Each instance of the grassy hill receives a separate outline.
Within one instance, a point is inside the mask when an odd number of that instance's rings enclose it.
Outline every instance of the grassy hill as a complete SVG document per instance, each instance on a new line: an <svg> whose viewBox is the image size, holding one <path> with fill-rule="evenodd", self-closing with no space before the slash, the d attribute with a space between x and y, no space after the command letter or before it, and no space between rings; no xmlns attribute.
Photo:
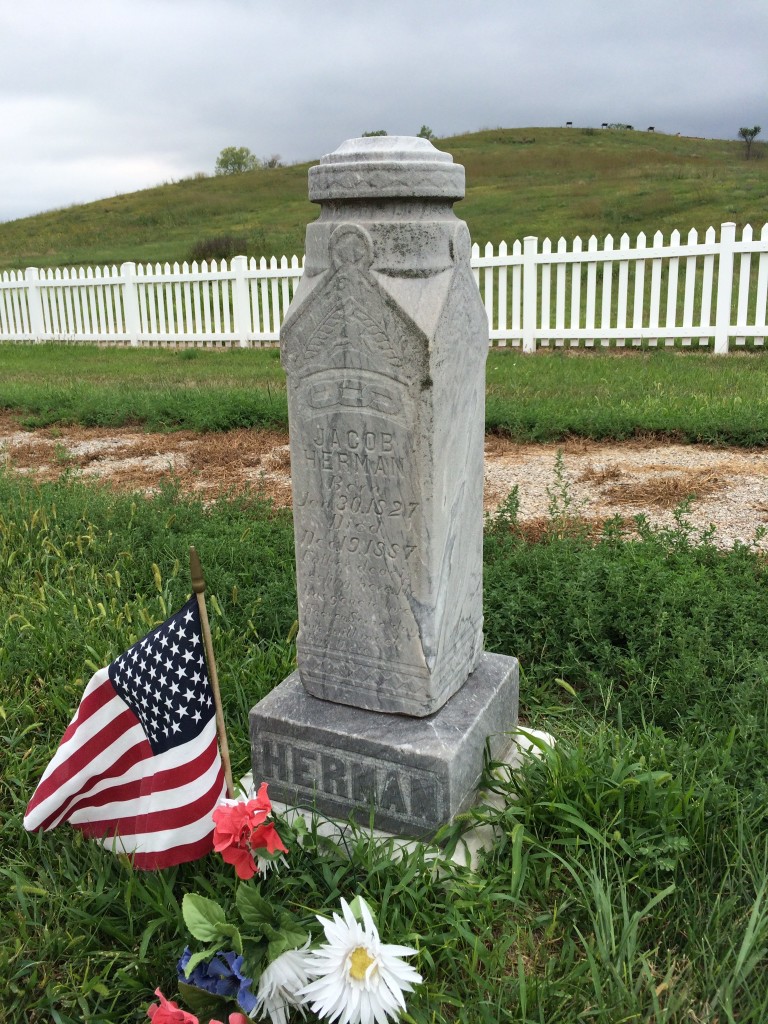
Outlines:
<svg viewBox="0 0 768 1024"><path fill-rule="evenodd" d="M474 241L511 242L528 234L551 237L629 232L701 229L729 220L760 227L768 218L768 160L761 159L766 148L755 143L752 160L746 162L741 141L712 140L630 131L525 128L490 130L434 141L467 168L467 198L457 206L458 215L467 221ZM306 199L308 163L226 177L196 178L0 224L0 269L30 265L51 266L188 259L195 243L226 233L244 240L247 255L268 256L303 252L305 224L316 217L318 208Z"/></svg>

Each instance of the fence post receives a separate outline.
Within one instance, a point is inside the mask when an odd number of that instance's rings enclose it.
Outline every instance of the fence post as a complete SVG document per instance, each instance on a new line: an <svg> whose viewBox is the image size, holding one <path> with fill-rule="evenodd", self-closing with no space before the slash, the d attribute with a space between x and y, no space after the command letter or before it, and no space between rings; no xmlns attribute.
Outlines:
<svg viewBox="0 0 768 1024"><path fill-rule="evenodd" d="M247 347L250 322L250 307L247 280L245 276L248 261L246 256L241 255L232 258L230 265L234 275L232 295L233 307L234 330L237 335L239 347Z"/></svg>
<svg viewBox="0 0 768 1024"><path fill-rule="evenodd" d="M25 272L25 281L27 292L27 299L29 314L29 322L32 339L35 343L43 341L44 325L42 303L39 282L39 270L35 267L26 267Z"/></svg>
<svg viewBox="0 0 768 1024"><path fill-rule="evenodd" d="M522 309L522 352L536 352L536 341L535 334L537 315L537 274L535 257L537 252L537 236L525 236L523 247L523 280Z"/></svg>
<svg viewBox="0 0 768 1024"><path fill-rule="evenodd" d="M123 305L125 321L125 327L131 346L139 346L140 322L137 288L135 277L136 267L135 262L126 262L121 265L121 276L123 280Z"/></svg>
<svg viewBox="0 0 768 1024"><path fill-rule="evenodd" d="M736 226L734 222L726 222L721 224L721 232L718 263L718 278L715 321L714 354L727 354L729 350L729 330L731 326L731 314L733 275L734 251L736 236Z"/></svg>

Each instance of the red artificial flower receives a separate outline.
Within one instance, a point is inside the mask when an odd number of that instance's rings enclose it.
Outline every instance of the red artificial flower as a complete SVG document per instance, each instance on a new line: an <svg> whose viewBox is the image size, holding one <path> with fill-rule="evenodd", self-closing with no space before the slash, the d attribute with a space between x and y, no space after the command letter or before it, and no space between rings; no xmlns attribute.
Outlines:
<svg viewBox="0 0 768 1024"><path fill-rule="evenodd" d="M178 1007L176 1003L166 999L159 988L154 993L161 999L159 1004L151 1004L147 1010L147 1014L153 1024L200 1024L196 1016ZM229 1024L249 1024L248 1018L240 1012L232 1012L228 1019ZM210 1024L224 1024L217 1020L211 1019Z"/></svg>
<svg viewBox="0 0 768 1024"><path fill-rule="evenodd" d="M147 1010L147 1014L153 1024L199 1024L198 1017L178 1007L176 1003L166 999L159 988L155 992L161 1002L150 1004ZM241 1024L238 1020L229 1024Z"/></svg>
<svg viewBox="0 0 768 1024"><path fill-rule="evenodd" d="M268 785L266 782L262 782L256 797L251 801L249 801L249 806L256 808L263 809L265 813L265 816L271 812L272 806L267 793Z"/></svg>
<svg viewBox="0 0 768 1024"><path fill-rule="evenodd" d="M267 794L267 783L262 783L255 799L248 801L223 801L213 810L213 819L215 823L214 838L214 848L218 853L233 845L247 848L253 829L260 825L271 811L271 803Z"/></svg>
<svg viewBox="0 0 768 1024"><path fill-rule="evenodd" d="M257 872L257 865L249 848L238 846L230 846L220 851L224 862L234 866L238 877L242 880L250 879Z"/></svg>
<svg viewBox="0 0 768 1024"><path fill-rule="evenodd" d="M281 840L272 822L260 825L256 828L251 835L250 844L252 849L256 850L265 848L271 855L277 851L284 853L289 852Z"/></svg>
<svg viewBox="0 0 768 1024"><path fill-rule="evenodd" d="M250 814L244 802L233 803L222 803L213 810L213 818L215 825L213 836L214 849L220 853L232 846L239 847L247 847L253 827Z"/></svg>
<svg viewBox="0 0 768 1024"><path fill-rule="evenodd" d="M256 799L246 801L222 801L213 812L215 827L213 837L214 850L222 855L225 862L234 866L238 877L243 880L251 879L258 869L253 850L266 849L270 854L277 851L288 852L271 823L264 823L271 810L271 803L267 794L267 783L261 783Z"/></svg>

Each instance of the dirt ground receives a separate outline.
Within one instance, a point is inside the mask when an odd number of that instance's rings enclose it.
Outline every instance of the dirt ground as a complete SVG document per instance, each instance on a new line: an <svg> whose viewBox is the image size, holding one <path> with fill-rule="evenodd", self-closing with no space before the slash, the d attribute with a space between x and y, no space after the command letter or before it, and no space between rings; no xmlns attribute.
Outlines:
<svg viewBox="0 0 768 1024"><path fill-rule="evenodd" d="M691 519L699 529L714 524L718 543L729 546L738 540L750 543L759 527L768 527L768 451L643 442L603 443L577 439L557 445L519 444L491 435L486 440L485 477L485 508L491 513L516 485L520 500L519 518L534 534L556 502L561 510L600 523L618 513L628 520L642 512L656 524L673 523L672 510L686 497L692 496ZM248 487L258 487L279 506L291 505L290 456L287 434L275 431L237 430L220 434L201 434L185 431L169 434L139 432L134 428L54 427L31 431L23 429L15 416L0 412L0 463L41 480L53 480L66 471L99 480L114 488L150 494L171 474L185 491L212 498ZM768 551L768 537L756 545Z"/></svg>

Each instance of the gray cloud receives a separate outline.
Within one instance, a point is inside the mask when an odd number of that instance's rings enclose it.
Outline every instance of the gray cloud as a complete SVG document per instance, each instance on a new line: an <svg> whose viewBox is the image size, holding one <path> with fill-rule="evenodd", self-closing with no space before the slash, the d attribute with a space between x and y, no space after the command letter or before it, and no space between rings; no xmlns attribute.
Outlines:
<svg viewBox="0 0 768 1024"><path fill-rule="evenodd" d="M440 135L497 126L514 127L619 121L685 134L734 138L739 125L765 121L768 75L764 52L768 14L765 0L646 0L641 4L587 0L395 0L373 6L342 0L322 5L305 0L280 5L250 0L42 0L31 8L0 0L0 220L145 187L211 168L225 145L246 145L261 156L279 153L288 161L314 159L361 131L384 127L391 133L414 134L424 122Z"/></svg>

